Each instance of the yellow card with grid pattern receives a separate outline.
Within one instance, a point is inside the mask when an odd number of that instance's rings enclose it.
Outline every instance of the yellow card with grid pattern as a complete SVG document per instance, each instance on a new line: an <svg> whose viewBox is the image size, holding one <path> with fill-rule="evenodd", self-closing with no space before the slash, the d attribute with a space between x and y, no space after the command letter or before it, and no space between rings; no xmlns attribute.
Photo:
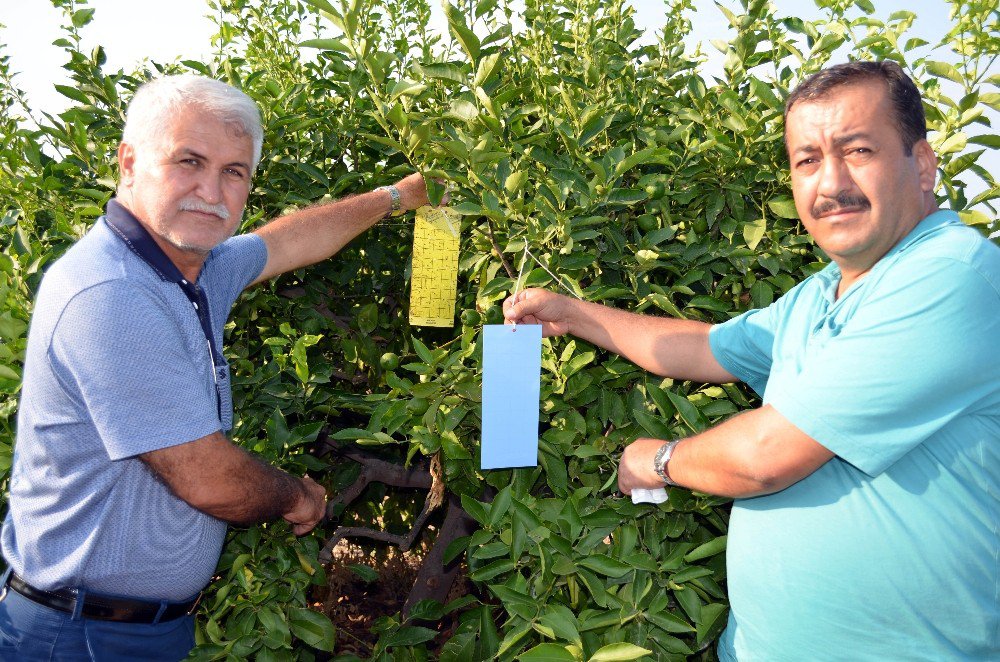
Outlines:
<svg viewBox="0 0 1000 662"><path fill-rule="evenodd" d="M411 325L422 326L454 327L456 300L461 216L449 208L444 207L436 208L425 206L417 210L415 220L409 321Z"/></svg>

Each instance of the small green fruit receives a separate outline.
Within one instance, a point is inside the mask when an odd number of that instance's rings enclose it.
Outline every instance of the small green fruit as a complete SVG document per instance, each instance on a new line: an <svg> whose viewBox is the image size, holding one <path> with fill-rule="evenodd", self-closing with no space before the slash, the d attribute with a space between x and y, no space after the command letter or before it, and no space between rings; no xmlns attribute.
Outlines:
<svg viewBox="0 0 1000 662"><path fill-rule="evenodd" d="M398 355L392 352L385 352L380 359L380 364L381 368L388 371L392 371L399 367L400 363L400 360Z"/></svg>

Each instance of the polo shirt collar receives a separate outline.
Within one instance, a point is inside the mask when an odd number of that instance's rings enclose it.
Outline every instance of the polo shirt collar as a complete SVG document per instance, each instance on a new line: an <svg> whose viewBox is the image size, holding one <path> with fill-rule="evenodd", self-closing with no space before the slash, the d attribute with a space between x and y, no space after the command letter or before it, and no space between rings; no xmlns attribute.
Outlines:
<svg viewBox="0 0 1000 662"><path fill-rule="evenodd" d="M874 265L865 279L869 277L883 265L887 264L892 257L905 250L928 234L935 231L944 226L962 223L956 212L949 210L939 210L932 213L919 222L906 236L895 245ZM824 268L815 274L821 285L821 294L831 303L837 301L837 293L842 275L838 265L832 261ZM854 288L853 284L848 292Z"/></svg>
<svg viewBox="0 0 1000 662"><path fill-rule="evenodd" d="M114 233L163 280L180 284L188 282L175 265L163 251L148 231L129 210L115 199L111 199L108 203L104 220Z"/></svg>

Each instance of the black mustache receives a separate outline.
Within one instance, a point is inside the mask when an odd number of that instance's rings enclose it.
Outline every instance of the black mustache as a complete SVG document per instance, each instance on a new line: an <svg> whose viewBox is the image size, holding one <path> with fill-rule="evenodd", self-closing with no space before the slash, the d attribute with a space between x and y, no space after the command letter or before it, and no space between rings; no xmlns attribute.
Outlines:
<svg viewBox="0 0 1000 662"><path fill-rule="evenodd" d="M844 193L837 196L813 207L811 211L813 217L816 218L844 209L855 210L867 210L871 208L871 203L865 196L848 194Z"/></svg>

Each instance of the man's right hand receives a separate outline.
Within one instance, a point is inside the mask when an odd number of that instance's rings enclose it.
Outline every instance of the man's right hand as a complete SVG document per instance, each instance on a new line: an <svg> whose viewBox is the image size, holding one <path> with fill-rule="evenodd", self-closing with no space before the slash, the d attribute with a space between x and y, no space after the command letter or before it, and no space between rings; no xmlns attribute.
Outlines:
<svg viewBox="0 0 1000 662"><path fill-rule="evenodd" d="M572 332L570 318L574 311L574 302L566 296L542 289L528 289L506 299L503 304L505 321L509 324L542 324L543 337L563 335Z"/></svg>
<svg viewBox="0 0 1000 662"><path fill-rule="evenodd" d="M309 532L325 517L326 505L326 489L307 475L302 478L303 490L294 507L288 512L283 514L284 519L292 524L292 529L295 535L300 536Z"/></svg>

